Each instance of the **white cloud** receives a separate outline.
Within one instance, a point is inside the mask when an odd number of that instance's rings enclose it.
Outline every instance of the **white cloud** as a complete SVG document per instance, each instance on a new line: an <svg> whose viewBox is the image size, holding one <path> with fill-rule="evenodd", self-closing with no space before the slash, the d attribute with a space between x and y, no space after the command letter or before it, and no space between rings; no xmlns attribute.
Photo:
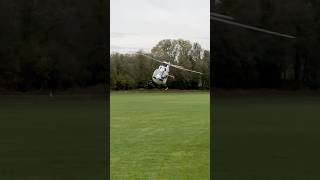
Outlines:
<svg viewBox="0 0 320 180"><path fill-rule="evenodd" d="M111 0L111 32L110 36L111 42L111 51L129 52L141 49L148 51L160 41L160 40L169 38L173 39L182 38L193 42L197 42L201 44L203 48L208 49L210 48L210 0Z"/></svg>

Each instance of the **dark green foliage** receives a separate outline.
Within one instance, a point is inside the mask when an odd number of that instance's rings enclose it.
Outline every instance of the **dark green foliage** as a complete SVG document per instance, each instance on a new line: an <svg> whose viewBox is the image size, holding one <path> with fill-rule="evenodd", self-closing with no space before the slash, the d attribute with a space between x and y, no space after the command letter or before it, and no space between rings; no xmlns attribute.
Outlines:
<svg viewBox="0 0 320 180"><path fill-rule="evenodd" d="M0 88L15 91L46 90L63 89L73 87L84 87L104 83L108 64L106 57L108 53L108 44L107 39L108 35L107 20L107 2L98 0L94 1L78 1L74 0L68 1L59 0L55 1L37 1L33 0L29 1L10 1L6 0L1 2L0 9L0 17L2 24L0 32Z"/></svg>
<svg viewBox="0 0 320 180"><path fill-rule="evenodd" d="M213 86L221 88L261 88L284 89L291 89L308 88L317 89L320 84L319 68L320 68L318 47L320 43L319 31L320 25L319 16L320 8L320 4L314 1L290 0L250 0L246 1L234 0L224 0L216 5L215 11L224 14L234 17L236 21L247 24L265 28L279 32L295 35L298 39L292 40L265 34L244 29L212 21L213 51L212 61L213 65L212 73L213 75Z"/></svg>

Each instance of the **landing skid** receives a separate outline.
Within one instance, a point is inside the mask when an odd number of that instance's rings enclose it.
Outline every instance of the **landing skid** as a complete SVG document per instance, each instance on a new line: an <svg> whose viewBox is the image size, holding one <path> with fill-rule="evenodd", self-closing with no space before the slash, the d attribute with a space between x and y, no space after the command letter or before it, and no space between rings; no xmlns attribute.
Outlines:
<svg viewBox="0 0 320 180"><path fill-rule="evenodd" d="M152 81L149 81L145 86L145 88L149 89L153 89L156 88L161 89L167 91L169 89L167 85L160 85L156 84Z"/></svg>

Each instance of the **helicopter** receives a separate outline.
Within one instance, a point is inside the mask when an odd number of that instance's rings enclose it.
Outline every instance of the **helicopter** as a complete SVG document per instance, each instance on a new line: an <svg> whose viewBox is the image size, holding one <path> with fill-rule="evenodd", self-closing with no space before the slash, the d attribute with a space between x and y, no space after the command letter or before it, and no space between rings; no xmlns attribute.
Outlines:
<svg viewBox="0 0 320 180"><path fill-rule="evenodd" d="M175 78L174 76L169 74L170 68L171 67L186 71L193 73L200 74L200 75L203 74L203 73L196 71L184 68L184 67L172 64L170 62L162 61L161 61L150 56L142 53L138 53L136 54L142 55L148 58L149 59L159 62L160 64L158 68L154 70L153 74L152 75L152 81L149 82L149 85L153 83L157 84L155 85L164 86L166 91L167 89L168 91L168 87L166 84L167 81L169 77L174 79Z"/></svg>

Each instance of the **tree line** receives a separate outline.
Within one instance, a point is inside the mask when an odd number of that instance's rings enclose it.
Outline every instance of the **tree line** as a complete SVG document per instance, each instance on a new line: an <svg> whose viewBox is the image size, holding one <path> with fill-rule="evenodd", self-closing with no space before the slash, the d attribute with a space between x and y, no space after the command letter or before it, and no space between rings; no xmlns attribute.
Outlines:
<svg viewBox="0 0 320 180"><path fill-rule="evenodd" d="M211 35L213 55L209 56L211 51L202 49L199 44L180 39L172 40L168 39L160 41L149 54L157 58L192 69L203 72L202 76L182 71L172 68L171 73L177 78L168 80L169 87L180 89L207 89L211 85L217 88L244 88L255 89L259 88L282 89L301 89L305 88L316 89L320 88L320 54L318 50L320 46L320 2L313 0L218 0L215 8L215 12L231 16L238 22L256 26L287 34L296 35L296 39L292 40L239 28L218 22L211 21ZM122 54L116 53L108 56L108 11L106 1L102 0L88 1L65 0L48 1L50 0L34 1L1 0L0 5L0 19L2 23L0 30L0 90L19 91L48 90L89 87L104 84L107 79L111 89L128 89L143 88L150 79L153 71L159 64L147 58L133 54Z"/></svg>
<svg viewBox="0 0 320 180"><path fill-rule="evenodd" d="M107 83L111 89L127 89L144 88L151 78L153 70L158 67L158 63L144 57L133 54L109 54L108 29L108 16L107 1L101 0L90 1L62 0L51 1L47 0L39 1L33 0L29 1L3 0L0 4L0 18L2 25L0 32L0 91L18 91L22 92L37 91L48 91L63 90L71 88L86 88ZM171 72L177 77L168 83L170 87L180 89L209 89L209 71L210 51L202 49L199 44L181 40L162 40L152 50L150 55L192 69L204 72L202 76L172 69Z"/></svg>
<svg viewBox="0 0 320 180"><path fill-rule="evenodd" d="M167 84L170 88L177 89L209 89L209 78L210 74L209 70L210 66L210 51L203 49L199 43L191 43L190 41L181 39L164 39L157 43L152 49L149 55L162 61L165 61L182 66L186 68L198 71L204 73L201 75L180 70L170 67L170 73L176 78L168 80ZM118 90L127 89L148 88L146 86L151 79L154 70L159 67L159 63L147 57L137 54L127 54L113 53L110 57L110 88Z"/></svg>
<svg viewBox="0 0 320 180"><path fill-rule="evenodd" d="M237 0L221 0L216 3L214 11L223 14L231 16L238 22L265 28L275 31L288 34L294 35L298 38L292 40L252 31L213 21L211 23L212 35L212 70L211 68L213 86L219 88L227 88L231 89L236 88L255 89L259 88L282 89L318 89L320 86L320 55L319 51L320 39L320 2L313 0L249 0L245 1Z"/></svg>

